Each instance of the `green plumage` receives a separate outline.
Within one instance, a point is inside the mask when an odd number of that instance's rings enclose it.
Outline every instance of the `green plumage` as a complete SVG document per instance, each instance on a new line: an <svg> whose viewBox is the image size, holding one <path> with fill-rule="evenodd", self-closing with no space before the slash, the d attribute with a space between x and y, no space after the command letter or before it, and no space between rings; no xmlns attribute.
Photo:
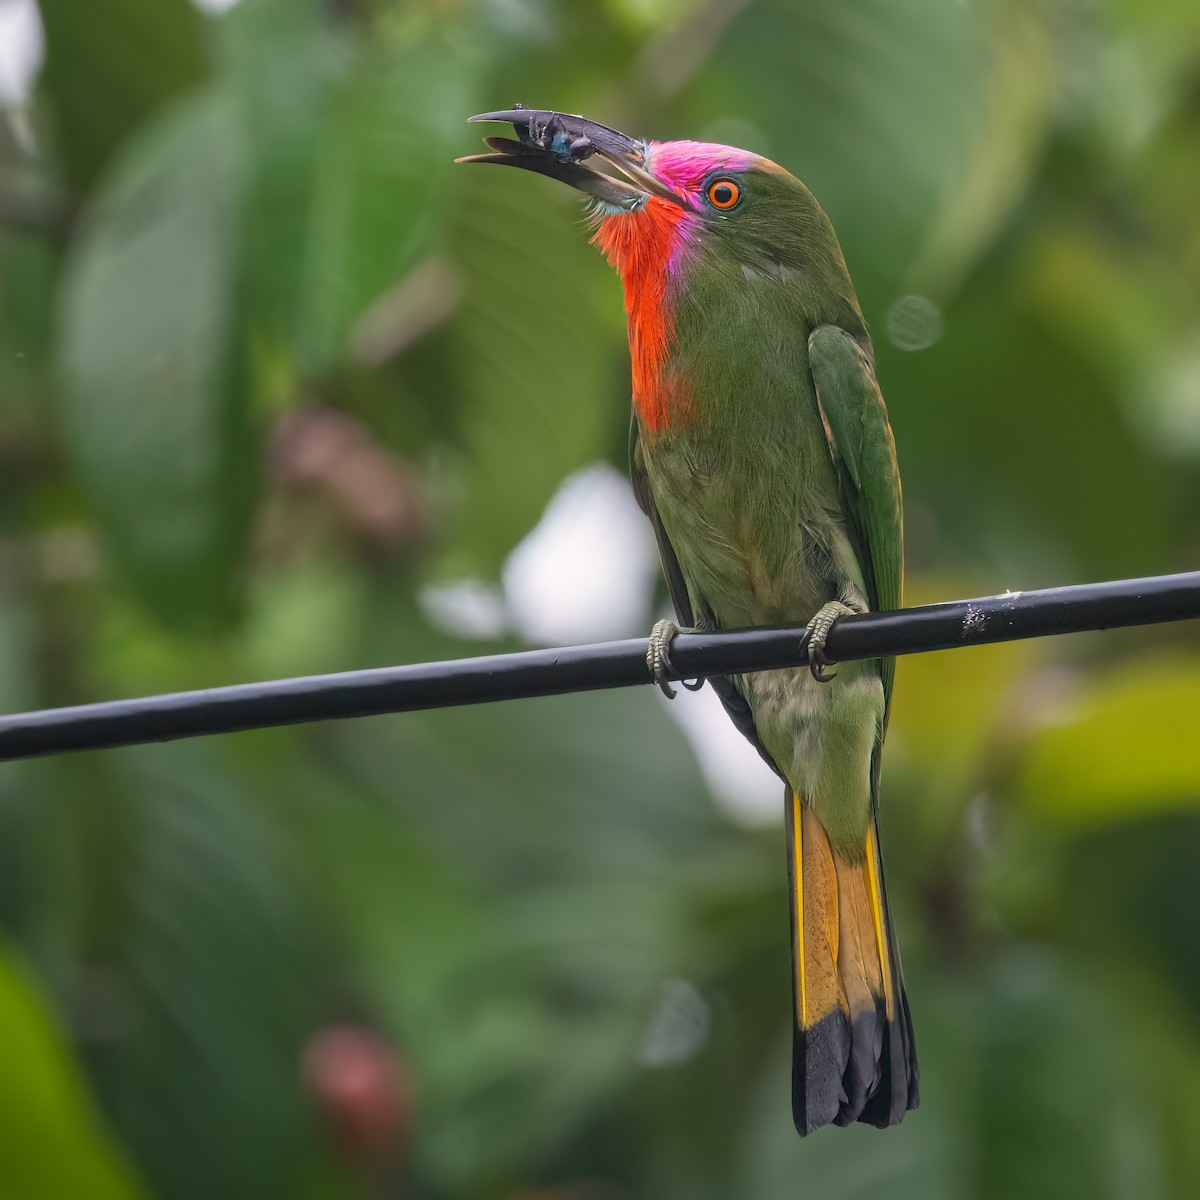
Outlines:
<svg viewBox="0 0 1200 1200"><path fill-rule="evenodd" d="M803 621L850 587L872 608L895 607L899 600L901 545L898 478L887 420L871 370L869 341L835 235L807 188L777 170L746 171L745 212L714 217L674 296L675 339L665 369L670 381L691 399L688 415L658 432L641 432L641 461L664 533L678 562L695 624L725 628ZM871 749L882 733L892 665L869 662L841 665L836 683L821 687L804 671L738 680L738 687L751 706L759 739L792 787L816 807L836 847L846 858L860 858L870 814ZM840 752L849 743L862 752Z"/></svg>
<svg viewBox="0 0 1200 1200"><path fill-rule="evenodd" d="M636 490L655 527L680 620L705 629L806 622L831 600L876 610L899 607L902 575L902 510L894 443L874 371L870 341L834 232L809 191L771 164L742 175L744 212L710 216L669 298L675 332L664 372L668 394L686 397L686 408L657 431L635 426L632 466ZM807 669L752 674L712 681L733 718L787 784L797 998L793 1107L802 1134L828 1122L896 1123L918 1101L915 1052L875 834L880 758L895 668L891 659L840 664L832 682L819 683ZM817 818L808 835L829 847L826 861L818 844L803 854L791 794Z"/></svg>

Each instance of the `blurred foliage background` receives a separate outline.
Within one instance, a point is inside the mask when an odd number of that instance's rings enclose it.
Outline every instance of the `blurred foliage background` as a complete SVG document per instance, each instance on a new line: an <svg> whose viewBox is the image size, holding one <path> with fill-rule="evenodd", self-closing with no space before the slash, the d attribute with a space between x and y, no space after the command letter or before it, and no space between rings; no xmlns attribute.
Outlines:
<svg viewBox="0 0 1200 1200"><path fill-rule="evenodd" d="M479 145L466 115L519 101L583 113L647 136L724 140L766 153L805 178L835 220L871 326L904 471L911 601L1193 568L1200 549L1200 7L1192 0L241 0L0 0L0 706L19 709L644 631L664 603L623 483L628 371L618 284L586 242L576 201L548 182L450 163ZM698 697L667 707L650 689L297 729L12 765L0 772L0 1194L17 1197L492 1197L514 1200L923 1197L1188 1197L1200 1194L1200 644L1183 625L927 656L901 662L884 785L885 837L922 1062L924 1103L898 1130L827 1130L801 1143L788 1115L788 932L778 814L694 758Z"/></svg>

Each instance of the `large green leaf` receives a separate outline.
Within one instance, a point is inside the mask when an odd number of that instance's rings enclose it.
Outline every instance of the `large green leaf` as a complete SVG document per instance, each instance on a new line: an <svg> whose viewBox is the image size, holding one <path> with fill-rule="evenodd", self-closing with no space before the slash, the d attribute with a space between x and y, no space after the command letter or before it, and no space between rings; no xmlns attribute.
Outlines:
<svg viewBox="0 0 1200 1200"><path fill-rule="evenodd" d="M1168 1194L1155 1166L1159 1156L1140 1051L1146 1033L1138 1031L1132 1013L1120 1011L1103 981L1070 969L1044 952L1009 948L985 975L973 1004L960 1015L958 1085L967 1085L954 1118L955 1147L961 1147L964 1191L983 1200L1004 1200L1017 1195L1035 1200L1062 1200L1077 1196L1116 1200L1134 1194L1150 1198Z"/></svg>
<svg viewBox="0 0 1200 1200"><path fill-rule="evenodd" d="M299 1181L317 1156L302 1095L301 1064L304 1041L321 1014L320 976L314 970L312 922L294 887L282 839L261 813L254 797L231 781L211 746L178 745L125 753L116 761L107 819L97 833L92 856L101 856L90 891L92 936L100 949L93 967L104 978L120 1018L90 1055L105 1106L159 1194L178 1198L290 1196L300 1194Z"/></svg>
<svg viewBox="0 0 1200 1200"><path fill-rule="evenodd" d="M1152 816L1178 809L1193 810L1200 806L1200 739L1197 735L1197 714L1200 710L1200 662L1193 656L1140 662L1102 675L1084 694L1063 704L1059 713L1033 735L1015 786L1022 803L1034 815L1068 829L1079 830Z"/></svg>
<svg viewBox="0 0 1200 1200"><path fill-rule="evenodd" d="M1044 585L1170 570L1172 479L1126 412L1110 356L1095 357L1063 329L1078 325L1076 298L1096 302L1095 280L1076 275L1071 258L1058 252L1062 239L1077 240L1075 233L1053 228L1026 237L1019 250L994 255L948 311L945 338L923 354L902 353L881 340L877 345L880 375L893 419L909 516L927 513L925 552L942 562L951 554L989 572L988 591ZM1123 312L1134 299L1128 291L1106 324L1130 328ZM1052 288L1055 318L1047 321L1046 294Z"/></svg>
<svg viewBox="0 0 1200 1200"><path fill-rule="evenodd" d="M45 244L29 235L0 236L0 393L4 400L4 410L0 420L0 435L9 438L30 434L39 426L47 395L47 367L49 362L54 304L54 257ZM0 487L8 488L20 482L5 471Z"/></svg>
<svg viewBox="0 0 1200 1200"><path fill-rule="evenodd" d="M461 496L447 566L458 573L495 572L509 551L534 524L566 473L602 456L623 437L628 420L627 356L620 333L620 292L588 241L575 198L520 174L490 167L462 167L463 212L453 242L466 279L464 304L439 346L444 357L438 382L456 406L464 452Z"/></svg>
<svg viewBox="0 0 1200 1200"><path fill-rule="evenodd" d="M233 290L240 212L241 143L232 108L213 94L172 113L132 144L90 213L71 254L61 299L61 368L65 397L65 432L85 490L117 561L138 594L161 618L183 626L210 623L229 606L232 574L245 530L253 442L241 376L238 323Z"/></svg>
<svg viewBox="0 0 1200 1200"><path fill-rule="evenodd" d="M302 375L323 372L336 363L366 309L399 282L425 246L445 201L453 148L467 104L463 64L441 44L411 39L369 47L353 39L311 29L302 21L280 29L276 22L246 25L231 49L232 73L252 150L247 270L256 331L272 346L286 347Z"/></svg>
<svg viewBox="0 0 1200 1200"><path fill-rule="evenodd" d="M71 181L81 190L87 188L118 151L123 141L151 114L181 90L195 84L203 75L206 53L202 16L188 0L39 0L48 53L42 81L56 113L55 135Z"/></svg>
<svg viewBox="0 0 1200 1200"><path fill-rule="evenodd" d="M102 1133L75 1066L37 996L6 955L0 952L0 1023L5 1039L4 1067L0 1087L0 1194L27 1200L58 1200L63 1197L87 1197L91 1200L131 1200L142 1193L127 1165Z"/></svg>
<svg viewBox="0 0 1200 1200"><path fill-rule="evenodd" d="M1153 991L1166 981L1193 1016L1200 1014L1200 957L1196 953L1194 882L1200 860L1200 805L1187 811L1163 812L1132 820L1081 829L1067 844L1042 842L1042 853L1048 861L1039 872L1045 882L1041 908L1052 913L1048 923L1087 949L1111 976L1135 985L1152 1005L1156 1000ZM1030 856L1036 862L1039 845L1033 842ZM1161 1031L1168 1038L1172 1023L1166 1022Z"/></svg>
<svg viewBox="0 0 1200 1200"><path fill-rule="evenodd" d="M866 300L888 299L933 228L931 223L953 186L966 178L972 160L972 137L984 125L987 78L982 5L951 5L938 0L862 0L841 4L765 0L747 8L687 97L717 117L729 116L731 96L737 100L732 114L758 131L766 144L748 147L770 155L804 179L833 219L847 253L851 269ZM673 136L695 135L695 130L677 130Z"/></svg>

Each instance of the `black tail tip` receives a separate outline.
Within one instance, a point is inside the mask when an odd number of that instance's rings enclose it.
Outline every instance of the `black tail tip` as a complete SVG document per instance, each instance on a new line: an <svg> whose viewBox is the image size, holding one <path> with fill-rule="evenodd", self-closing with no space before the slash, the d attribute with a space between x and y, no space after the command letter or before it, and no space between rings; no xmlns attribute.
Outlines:
<svg viewBox="0 0 1200 1200"><path fill-rule="evenodd" d="M882 1129L900 1123L906 1112L919 1106L918 1070L907 1002L901 997L901 1011L889 1021L883 1011L860 1013L853 1021L838 1009L808 1029L794 1029L792 1075L792 1102L794 1125L801 1137L829 1123L844 1126L860 1121Z"/></svg>

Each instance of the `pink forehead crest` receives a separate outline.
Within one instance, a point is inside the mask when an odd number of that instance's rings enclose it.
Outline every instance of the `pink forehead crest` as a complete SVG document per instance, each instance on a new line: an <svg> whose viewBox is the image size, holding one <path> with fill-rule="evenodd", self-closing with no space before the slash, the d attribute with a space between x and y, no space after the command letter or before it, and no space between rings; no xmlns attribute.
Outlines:
<svg viewBox="0 0 1200 1200"><path fill-rule="evenodd" d="M744 171L754 164L758 156L747 151L719 144L690 141L676 141L661 143L652 143L649 165L655 175L676 189L682 191L695 191L705 177L715 170Z"/></svg>

